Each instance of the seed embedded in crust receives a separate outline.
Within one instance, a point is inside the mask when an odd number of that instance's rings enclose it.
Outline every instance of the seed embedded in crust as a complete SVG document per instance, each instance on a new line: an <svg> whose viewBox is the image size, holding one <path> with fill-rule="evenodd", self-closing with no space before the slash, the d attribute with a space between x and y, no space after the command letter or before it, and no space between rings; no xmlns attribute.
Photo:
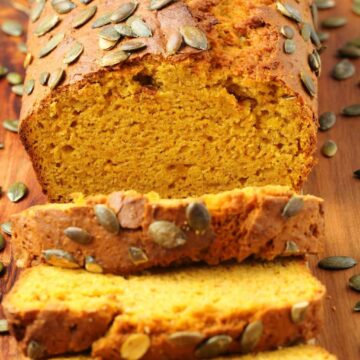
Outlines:
<svg viewBox="0 0 360 360"><path fill-rule="evenodd" d="M188 223L193 230L200 232L206 231L209 228L211 220L211 215L209 211L206 206L202 203L198 202L192 202L187 206L186 211L186 218Z"/></svg>
<svg viewBox="0 0 360 360"><path fill-rule="evenodd" d="M99 62L100 66L104 67L113 66L125 61L126 61L129 56L129 54L121 50L115 50L117 51L112 51L112 52L102 57Z"/></svg>
<svg viewBox="0 0 360 360"><path fill-rule="evenodd" d="M30 14L30 19L32 22L36 22L40 17L42 12L43 12L45 5L45 0L38 0L33 7Z"/></svg>
<svg viewBox="0 0 360 360"><path fill-rule="evenodd" d="M91 243L93 241L93 237L85 230L81 228L73 226L72 226L70 227L69 227L64 230L64 234L70 239L73 241L83 245Z"/></svg>
<svg viewBox="0 0 360 360"><path fill-rule="evenodd" d="M242 335L240 343L242 352L247 353L251 351L256 347L260 340L262 336L263 332L263 324L261 320L257 320L257 321L252 322L247 325Z"/></svg>
<svg viewBox="0 0 360 360"><path fill-rule="evenodd" d="M97 273L103 273L103 269L98 263L93 256L86 256L85 261L85 268L88 272Z"/></svg>
<svg viewBox="0 0 360 360"><path fill-rule="evenodd" d="M233 341L232 337L224 334L225 335L216 335L210 338L204 343L199 346L196 351L195 354L196 357L202 359L211 358L224 354L228 349L230 345Z"/></svg>
<svg viewBox="0 0 360 360"><path fill-rule="evenodd" d="M110 21L114 23L119 23L125 20L133 14L136 9L138 5L138 3L134 1L133 1L122 4L117 10L114 11L110 17Z"/></svg>
<svg viewBox="0 0 360 360"><path fill-rule="evenodd" d="M27 355L30 359L34 359L35 360L44 358L46 351L43 345L42 346L39 342L32 340L31 340L28 345L27 348Z"/></svg>
<svg viewBox="0 0 360 360"><path fill-rule="evenodd" d="M66 64L71 64L78 60L78 59L83 52L84 50L84 45L79 42L75 41L75 42L72 46L65 54L63 59L63 63Z"/></svg>
<svg viewBox="0 0 360 360"><path fill-rule="evenodd" d="M303 301L293 305L291 309L291 319L293 323L298 324L304 321L306 317L307 312L309 307L309 302L307 301Z"/></svg>
<svg viewBox="0 0 360 360"><path fill-rule="evenodd" d="M156 221L152 223L149 227L149 234L153 241L162 247L169 249L175 248L181 246L183 246L186 242L186 236L181 229L171 222L167 221L163 221L159 220L161 221Z"/></svg>
<svg viewBox="0 0 360 360"><path fill-rule="evenodd" d="M194 346L200 343L205 339L205 335L195 331L180 331L178 332L172 333L172 334L168 336L167 340L173 344L177 346L182 346L180 347L189 346Z"/></svg>
<svg viewBox="0 0 360 360"><path fill-rule="evenodd" d="M55 35L40 49L38 56L40 58L44 57L51 53L63 40L65 36L65 34L63 33L59 33Z"/></svg>
<svg viewBox="0 0 360 360"><path fill-rule="evenodd" d="M314 82L310 75L305 72L301 72L300 74L300 78L305 89L310 96L313 97L316 95L316 87Z"/></svg>
<svg viewBox="0 0 360 360"><path fill-rule="evenodd" d="M91 7L87 7L83 10L79 12L72 22L72 26L73 28L77 28L81 27L87 23L88 21L92 19L92 18L95 14L97 10L97 6L89 6Z"/></svg>
<svg viewBox="0 0 360 360"><path fill-rule="evenodd" d="M59 16L55 15L50 15L41 21L41 22L35 30L34 33L36 36L40 37L44 35L53 29L60 21L60 20Z"/></svg>
<svg viewBox="0 0 360 360"><path fill-rule="evenodd" d="M94 206L94 211L97 219L100 224L104 229L113 234L118 234L120 230L120 224L115 212L112 209L105 205L101 204L98 204Z"/></svg>
<svg viewBox="0 0 360 360"><path fill-rule="evenodd" d="M10 201L15 203L21 200L26 196L28 192L28 188L27 187L24 183L20 182L16 182L10 186L7 192L7 196Z"/></svg>
<svg viewBox="0 0 360 360"><path fill-rule="evenodd" d="M133 264L137 265L145 263L149 261L149 260L146 254L141 248L137 247L129 247L128 251L129 253L130 260L131 260Z"/></svg>
<svg viewBox="0 0 360 360"><path fill-rule="evenodd" d="M172 31L174 32L171 32L167 39L166 46L166 51L168 55L173 55L177 53L181 46L183 42L183 39L181 34L177 31Z"/></svg>
<svg viewBox="0 0 360 360"><path fill-rule="evenodd" d="M120 352L122 358L128 360L138 360L142 358L146 353L150 347L151 342L149 336L145 334L140 333L136 333L128 336L124 342L121 347Z"/></svg>
<svg viewBox="0 0 360 360"><path fill-rule="evenodd" d="M71 254L63 250L59 249L48 249L42 251L42 254L46 262L51 265L59 267L74 269L80 268L80 265L79 265Z"/></svg>
<svg viewBox="0 0 360 360"><path fill-rule="evenodd" d="M165 7L172 3L175 0L151 0L149 8L151 10L160 10Z"/></svg>
<svg viewBox="0 0 360 360"><path fill-rule="evenodd" d="M186 26L182 26L179 30L181 34L183 37L184 41L187 45L196 49L203 50L208 50L209 46L207 38L205 32L199 28L195 26L188 25Z"/></svg>
<svg viewBox="0 0 360 360"><path fill-rule="evenodd" d="M296 215L301 212L304 206L304 200L301 196L295 195L293 195L289 200L283 209L282 214L283 217L288 218L292 217Z"/></svg>

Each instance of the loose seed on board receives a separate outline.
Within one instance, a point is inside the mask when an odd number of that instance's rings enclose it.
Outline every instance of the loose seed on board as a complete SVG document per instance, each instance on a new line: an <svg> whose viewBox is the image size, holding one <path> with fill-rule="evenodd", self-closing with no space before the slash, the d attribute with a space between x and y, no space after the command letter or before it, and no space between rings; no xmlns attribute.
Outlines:
<svg viewBox="0 0 360 360"><path fill-rule="evenodd" d="M319 118L319 129L322 131L326 131L330 129L335 125L336 121L336 114L333 112L326 112L322 114L321 114Z"/></svg>
<svg viewBox="0 0 360 360"><path fill-rule="evenodd" d="M351 288L356 291L360 292L360 274L359 274L352 276L349 280L349 284L350 288Z"/></svg>
<svg viewBox="0 0 360 360"><path fill-rule="evenodd" d="M186 218L189 225L193 230L200 232L206 231L209 228L211 220L211 215L209 211L206 206L202 203L198 202L192 202L187 206L186 211Z"/></svg>
<svg viewBox="0 0 360 360"><path fill-rule="evenodd" d="M131 27L125 24L118 24L114 25L115 30L121 35L123 36L130 37L135 37L135 33L134 35L131 29Z"/></svg>
<svg viewBox="0 0 360 360"><path fill-rule="evenodd" d="M286 39L284 42L284 52L287 54L293 54L295 52L296 48L296 44L294 40L290 39Z"/></svg>
<svg viewBox="0 0 360 360"><path fill-rule="evenodd" d="M1 224L1 228L4 233L10 236L12 236L12 223L10 222L6 222Z"/></svg>
<svg viewBox="0 0 360 360"><path fill-rule="evenodd" d="M29 95L33 92L35 84L35 80L34 79L30 79L26 81L24 85L24 93L28 95Z"/></svg>
<svg viewBox="0 0 360 360"><path fill-rule="evenodd" d="M0 78L1 78L8 74L8 68L4 66L1 66L0 64Z"/></svg>
<svg viewBox="0 0 360 360"><path fill-rule="evenodd" d="M357 302L356 302L353 308L353 311L356 312L360 312L360 301L359 301Z"/></svg>
<svg viewBox="0 0 360 360"><path fill-rule="evenodd" d="M1 30L6 34L12 36L18 37L22 35L23 33L23 26L18 21L12 20L6 20L2 23L1 28Z"/></svg>
<svg viewBox="0 0 360 360"><path fill-rule="evenodd" d="M203 50L207 50L209 47L208 41L206 35L204 31L195 26L194 26L186 25L188 26L184 26L180 27L179 31L183 37L184 41L187 45L196 49Z"/></svg>
<svg viewBox="0 0 360 360"><path fill-rule="evenodd" d="M5 129L10 131L16 133L18 132L19 122L19 120L15 119L7 119L3 121L3 126Z"/></svg>
<svg viewBox="0 0 360 360"><path fill-rule="evenodd" d="M262 321L258 320L256 321L248 324L245 329L242 335L240 343L242 352L245 353L252 351L256 346L259 342L262 336L263 330L263 326Z"/></svg>
<svg viewBox="0 0 360 360"><path fill-rule="evenodd" d="M342 109L342 114L345 116L350 116L348 117L355 116L360 116L360 103L358 104L356 104L348 106Z"/></svg>
<svg viewBox="0 0 360 360"><path fill-rule="evenodd" d="M317 76L320 76L321 72L321 59L319 54L317 50L315 49L312 53L308 55L308 62L310 67Z"/></svg>
<svg viewBox="0 0 360 360"><path fill-rule="evenodd" d="M50 74L49 72L42 72L40 75L39 80L40 84L44 86L47 84Z"/></svg>
<svg viewBox="0 0 360 360"><path fill-rule="evenodd" d="M92 25L91 27L94 28L99 28L103 26L107 25L111 23L110 16L111 18L112 13L108 13L104 15L96 20L95 21Z"/></svg>
<svg viewBox="0 0 360 360"><path fill-rule="evenodd" d="M123 21L125 20L133 14L136 9L138 5L138 3L134 1L133 1L122 4L117 10L114 11L110 17L110 21L114 23L118 23Z"/></svg>
<svg viewBox="0 0 360 360"><path fill-rule="evenodd" d="M103 269L97 262L94 257L90 256L86 256L85 261L85 268L88 272L97 273L103 273Z"/></svg>
<svg viewBox="0 0 360 360"><path fill-rule="evenodd" d="M87 7L79 12L72 22L72 27L74 28L78 28L82 26L88 22L95 14L97 10L97 6L89 6L91 7Z"/></svg>
<svg viewBox="0 0 360 360"><path fill-rule="evenodd" d="M23 96L24 92L24 85L22 84L18 84L20 85L15 85L11 87L11 91L15 94L19 96Z"/></svg>
<svg viewBox="0 0 360 360"><path fill-rule="evenodd" d="M194 346L200 343L204 340L205 336L202 334L198 332L192 331L180 331L172 334L168 336L167 340L174 345L183 347L186 346Z"/></svg>
<svg viewBox="0 0 360 360"><path fill-rule="evenodd" d="M39 0L35 2L35 4L32 9L30 14L30 18L32 22L36 22L39 18L44 9L45 5L45 0Z"/></svg>
<svg viewBox="0 0 360 360"><path fill-rule="evenodd" d="M9 327L8 322L6 319L0 319L0 332L1 334L6 333L9 331Z"/></svg>
<svg viewBox="0 0 360 360"><path fill-rule="evenodd" d="M332 16L325 19L321 22L322 27L327 28L337 28L343 26L347 23L347 19L345 17L337 16Z"/></svg>
<svg viewBox="0 0 360 360"><path fill-rule="evenodd" d="M125 52L131 52L140 50L145 48L146 46L147 48L147 44L141 40L134 39L126 42L124 42L120 45L119 50L121 50Z"/></svg>
<svg viewBox="0 0 360 360"><path fill-rule="evenodd" d="M309 41L310 39L312 29L309 23L303 23L302 27L301 28L301 35L304 40L305 41Z"/></svg>
<svg viewBox="0 0 360 360"><path fill-rule="evenodd" d="M60 21L60 20L59 16L55 15L51 15L42 20L36 29L35 28L34 34L39 37L44 35L53 29Z"/></svg>
<svg viewBox="0 0 360 360"><path fill-rule="evenodd" d="M128 251L129 253L130 261L131 259L132 263L136 265L148 262L149 259L148 258L146 254L141 248L135 247L129 247Z"/></svg>
<svg viewBox="0 0 360 360"><path fill-rule="evenodd" d="M177 31L172 31L174 32L171 32L167 39L166 46L166 50L167 54L172 55L178 52L183 42L183 39L181 34Z"/></svg>
<svg viewBox="0 0 360 360"><path fill-rule="evenodd" d="M27 356L31 359L42 359L45 355L45 349L39 342L32 340L31 340L28 345L27 348Z"/></svg>
<svg viewBox="0 0 360 360"><path fill-rule="evenodd" d="M323 10L332 8L336 6L335 0L315 0L315 3L318 9Z"/></svg>
<svg viewBox="0 0 360 360"><path fill-rule="evenodd" d="M286 218L288 218L292 217L296 215L303 209L304 205L304 199L301 197L297 195L293 195L288 201L286 205L284 207L282 211L282 216Z"/></svg>
<svg viewBox="0 0 360 360"><path fill-rule="evenodd" d="M304 87L308 94L312 97L314 97L316 94L316 89L315 84L310 75L305 72L301 72L300 75L301 80Z"/></svg>
<svg viewBox="0 0 360 360"><path fill-rule="evenodd" d="M332 140L327 140L323 145L321 149L321 153L326 157L332 157L336 154L337 150L337 144Z"/></svg>
<svg viewBox="0 0 360 360"><path fill-rule="evenodd" d="M293 323L298 324L304 321L306 316L307 311L309 307L309 303L308 301L304 301L293 305L291 309L291 319Z"/></svg>
<svg viewBox="0 0 360 360"><path fill-rule="evenodd" d="M230 345L233 341L232 337L228 335L215 335L207 340L207 341L199 346L195 352L195 357L203 359L216 357L218 356L225 353L228 349Z"/></svg>
<svg viewBox="0 0 360 360"><path fill-rule="evenodd" d="M0 234L0 251L2 251L5 247L6 243L4 238L2 234Z"/></svg>
<svg viewBox="0 0 360 360"><path fill-rule="evenodd" d="M51 3L54 10L59 14L66 14L72 11L76 6L74 3L68 0L64 0L60 1L52 1Z"/></svg>
<svg viewBox="0 0 360 360"><path fill-rule="evenodd" d="M99 61L100 66L105 67L109 66L113 66L125 61L126 61L129 56L129 54L121 50L115 50L117 51L112 51L112 52L102 57Z"/></svg>
<svg viewBox="0 0 360 360"><path fill-rule="evenodd" d="M348 42L347 41L347 45L358 47L360 48L360 37L353 39Z"/></svg>
<svg viewBox="0 0 360 360"><path fill-rule="evenodd" d="M103 227L109 232L113 234L118 234L120 230L120 224L115 212L112 209L105 205L101 204L98 204L94 206L94 211L97 219L101 226Z"/></svg>
<svg viewBox="0 0 360 360"><path fill-rule="evenodd" d="M286 244L284 253L287 255L293 255L299 253L300 250L299 249L298 245L293 241L287 241Z"/></svg>
<svg viewBox="0 0 360 360"><path fill-rule="evenodd" d="M41 58L46 56L50 53L62 42L65 36L65 34L63 33L59 33L55 35L40 49L38 56Z"/></svg>
<svg viewBox="0 0 360 360"><path fill-rule="evenodd" d="M87 231L81 228L73 226L69 227L64 230L64 234L69 238L75 242L79 243L80 244L88 244L92 242L93 238Z"/></svg>
<svg viewBox="0 0 360 360"><path fill-rule="evenodd" d="M356 265L358 263L357 262L354 258L346 256L332 256L321 259L318 263L318 267L322 269L329 270L341 270L348 269Z"/></svg>
<svg viewBox="0 0 360 360"><path fill-rule="evenodd" d="M286 3L283 3L279 1L276 2L276 7L279 12L283 15L299 23L303 22L300 14L298 10L291 5Z"/></svg>
<svg viewBox="0 0 360 360"><path fill-rule="evenodd" d="M80 266L75 260L73 256L69 253L65 251L58 249L47 249L49 250L44 250L43 249L42 254L46 262L51 265L60 267L69 268L79 268Z"/></svg>
<svg viewBox="0 0 360 360"><path fill-rule="evenodd" d="M63 79L65 75L65 73L64 69L59 68L54 72L50 74L48 81L48 86L52 89L56 88L60 83Z"/></svg>
<svg viewBox="0 0 360 360"><path fill-rule="evenodd" d="M338 49L338 55L341 57L343 57L355 59L360 58L360 48L352 45L346 45Z"/></svg>
<svg viewBox="0 0 360 360"><path fill-rule="evenodd" d="M360 169L356 170L353 172L354 177L360 179Z"/></svg>
<svg viewBox="0 0 360 360"><path fill-rule="evenodd" d="M28 191L28 190L25 184L21 182L16 182L10 186L7 192L7 196L10 201L15 203L19 201L25 197Z"/></svg>
<svg viewBox="0 0 360 360"><path fill-rule="evenodd" d="M336 64L332 71L332 77L337 80L343 80L347 79L351 77L355 74L355 66L347 59L343 59L343 60Z"/></svg>
<svg viewBox="0 0 360 360"><path fill-rule="evenodd" d="M295 37L295 32L293 28L287 25L285 25L281 27L280 31L283 36L288 39L293 39L294 35Z"/></svg>
<svg viewBox="0 0 360 360"><path fill-rule="evenodd" d="M186 242L186 236L181 229L171 222L167 221L163 221L154 221L149 227L149 234L153 241L159 245L165 248L169 249L178 247L184 245Z"/></svg>
<svg viewBox="0 0 360 360"><path fill-rule="evenodd" d="M174 1L175 0L151 0L149 8L151 10L159 10L165 7Z"/></svg>
<svg viewBox="0 0 360 360"><path fill-rule="evenodd" d="M70 64L76 61L80 56L83 53L84 47L82 44L76 41L75 42L72 46L65 54L63 59L63 63L68 64Z"/></svg>
<svg viewBox="0 0 360 360"><path fill-rule="evenodd" d="M120 352L122 358L128 360L139 360L145 355L149 348L151 342L149 336L145 334L135 333L128 336L124 342L121 347Z"/></svg>
<svg viewBox="0 0 360 360"><path fill-rule="evenodd" d="M21 75L17 73L13 72L11 72L7 74L6 79L7 80L9 84L14 85L18 85L22 83L23 81L23 79Z"/></svg>
<svg viewBox="0 0 360 360"><path fill-rule="evenodd" d="M152 36L152 32L150 28L141 18L133 16L134 17L129 18L127 23L130 27L135 36L140 37L150 37Z"/></svg>

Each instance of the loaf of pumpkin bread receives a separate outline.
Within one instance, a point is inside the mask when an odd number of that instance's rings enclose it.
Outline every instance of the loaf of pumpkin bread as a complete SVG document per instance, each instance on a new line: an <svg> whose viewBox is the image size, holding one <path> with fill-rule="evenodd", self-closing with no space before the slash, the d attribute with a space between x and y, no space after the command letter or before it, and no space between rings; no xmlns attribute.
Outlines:
<svg viewBox="0 0 360 360"><path fill-rule="evenodd" d="M126 277L100 274L91 274L82 270L74 270L41 265L25 270L18 281L2 303L12 333L16 338L24 352L31 357L40 357L82 351L92 346L92 355L101 359L188 360L217 356L228 353L262 351L313 338L318 334L322 321L322 300L326 290L311 274L305 262L301 260L278 260L274 262L219 265L215 267L197 266Z"/></svg>
<svg viewBox="0 0 360 360"><path fill-rule="evenodd" d="M123 274L131 273L151 267L202 261L212 265L231 259L242 261L250 256L268 260L278 256L292 256L321 252L324 241L324 217L322 200L313 196L303 196L297 195L287 187L275 186L268 186L236 190L194 198L177 200L162 199L155 193L142 195L134 191L116 192L106 196L93 196L86 198L79 198L72 204L51 204L35 206L13 216L12 221L13 234L12 241L13 254L18 266L26 267L43 262L73 268L84 267L90 271Z"/></svg>
<svg viewBox="0 0 360 360"><path fill-rule="evenodd" d="M228 0L179 0L169 1L151 0L96 0L89 2L74 0L65 9L56 2L33 2L33 15L29 25L28 48L34 59L27 69L21 116L20 136L32 160L39 179L50 200L67 201L73 192L82 192L86 195L131 189L144 193L155 191L165 198L181 198L229 190L240 187L271 184L287 185L299 191L314 163L314 152L316 147L317 79L320 59L315 49L319 41L313 28L309 1L281 0ZM290 53L284 41L293 41L297 51Z"/></svg>

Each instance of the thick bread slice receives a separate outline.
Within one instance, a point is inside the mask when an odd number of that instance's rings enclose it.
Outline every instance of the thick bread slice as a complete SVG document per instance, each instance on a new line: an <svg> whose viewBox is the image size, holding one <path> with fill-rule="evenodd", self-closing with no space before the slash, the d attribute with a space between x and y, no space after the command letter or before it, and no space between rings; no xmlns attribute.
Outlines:
<svg viewBox="0 0 360 360"><path fill-rule="evenodd" d="M73 270L42 265L26 270L2 303L11 329L25 354L30 343L36 342L47 356L85 350L93 345L92 354L103 359L120 360L120 350L126 354L134 341L137 347L139 340L145 349L144 360L192 360L210 338L218 335L225 336L225 352L234 353L242 351L261 351L275 348L298 341L310 339L318 334L322 321L322 301L326 290L311 274L305 262L301 260L279 260L274 262L260 263L252 262L214 267L198 266L126 277L100 274L91 274L82 270ZM183 331L197 333L188 342L181 337L175 341Z"/></svg>
<svg viewBox="0 0 360 360"><path fill-rule="evenodd" d="M189 262L202 261L212 265L230 259L241 261L251 256L263 259L272 259L277 256L301 255L322 252L324 236L324 224L323 201L313 196L300 196L303 207L296 216L288 217L282 215L284 208L295 193L287 187L272 186L235 190L214 195L205 195L197 199L169 200L161 199L155 194L141 195L132 191L114 193L108 196L98 196L80 200L74 204L51 204L33 207L12 217L13 233L12 243L14 256L18 266L27 267L44 261L42 254L44 250L59 249L69 252L79 267L84 267L86 257L90 256L106 273L125 274L157 266L165 266ZM160 220L165 220L175 224L182 230L186 241L178 246L169 248L155 242L149 230L152 223ZM202 231L196 231L189 224L187 208L196 201L205 205L211 216L210 224ZM115 212L121 228L117 234L111 233L100 224L93 209L95 204L105 204ZM63 231L69 227L77 227L83 229L92 236L90 243L83 244L70 239Z"/></svg>

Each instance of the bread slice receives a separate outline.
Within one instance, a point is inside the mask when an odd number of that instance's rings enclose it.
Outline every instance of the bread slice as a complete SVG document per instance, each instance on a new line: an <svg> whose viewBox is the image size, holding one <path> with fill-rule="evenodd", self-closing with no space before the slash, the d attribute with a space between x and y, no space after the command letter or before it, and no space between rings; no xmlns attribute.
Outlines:
<svg viewBox="0 0 360 360"><path fill-rule="evenodd" d="M268 260L278 256L301 255L320 252L323 248L324 232L323 204L322 200L313 196L299 196L287 187L274 186L258 187L220 193L215 195L205 195L197 199L168 200L159 198L157 194L142 195L132 191L114 193L108 196L98 196L80 199L71 204L50 204L33 207L13 216L13 236L12 241L13 253L18 266L25 267L39 263L56 251L64 251L59 255L71 257L72 261L60 265L72 267L84 267L90 270L119 274L126 274L157 266L202 261L212 265L230 259L242 261L250 256ZM163 243L157 239L153 229L160 222L168 221L167 227L176 224L182 241L171 243L167 238ZM284 216L284 207L295 198L302 206L301 210L292 217ZM89 238L84 240L78 239L67 232L69 228L76 227L89 234ZM115 224L115 228L109 228L109 224L101 225L104 214L99 214L99 209L108 211Z"/></svg>
<svg viewBox="0 0 360 360"><path fill-rule="evenodd" d="M4 300L3 305L11 330L25 353L34 347L47 356L82 351L92 346L92 355L111 360L123 358L138 358L134 351L142 351L144 360L192 360L212 352L213 356L244 351L262 351L313 338L318 334L322 321L322 300L326 290L311 274L305 262L300 260L280 260L273 262L220 265L216 267L197 266L126 277L100 274L91 274L85 271L66 269L41 265L25 270L16 284Z"/></svg>

